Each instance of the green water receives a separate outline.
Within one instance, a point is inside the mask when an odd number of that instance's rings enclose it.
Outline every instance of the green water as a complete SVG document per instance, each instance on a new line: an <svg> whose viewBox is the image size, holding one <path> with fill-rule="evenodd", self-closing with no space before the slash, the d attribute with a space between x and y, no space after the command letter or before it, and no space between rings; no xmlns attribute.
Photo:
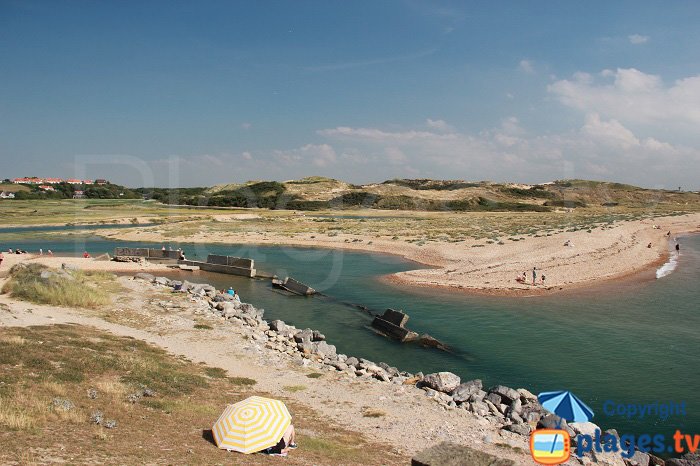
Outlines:
<svg viewBox="0 0 700 466"><path fill-rule="evenodd" d="M420 289L399 288L376 279L382 275L419 266L393 256L304 248L222 245L183 245L189 258L214 253L255 258L257 269L283 276L290 275L324 292L328 297L289 297L272 290L268 282L201 272L180 274L191 281L212 283L220 288L233 286L245 300L265 309L266 319L282 319L299 327L310 327L322 331L340 352L387 363L412 372L453 371L465 379L482 378L487 386L497 383L535 391L570 389L591 406L596 414L594 421L604 427L615 427L622 433L664 433L669 437L676 428L700 434L700 400L696 391L700 384L697 363L700 357L700 298L700 235L681 239L683 250L676 271L656 281L652 271L640 281L601 286L573 293L531 298L482 297ZM362 304L377 313L388 307L403 309L411 316L408 326L421 333L426 332L453 347L454 354L399 344L374 334L368 327L372 317L347 303ZM668 419L649 418L641 420L605 416L601 406L606 399L622 403L687 402L687 416ZM146 244L108 241L96 238L47 242L28 241L4 245L0 235L0 246L33 250L50 248L56 253L111 252L114 247Z"/></svg>

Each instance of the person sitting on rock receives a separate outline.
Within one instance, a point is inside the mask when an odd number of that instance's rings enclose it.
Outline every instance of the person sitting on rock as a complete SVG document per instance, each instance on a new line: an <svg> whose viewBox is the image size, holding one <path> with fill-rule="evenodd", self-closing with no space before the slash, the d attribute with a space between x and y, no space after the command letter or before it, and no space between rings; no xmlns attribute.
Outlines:
<svg viewBox="0 0 700 466"><path fill-rule="evenodd" d="M233 297L235 301L241 302L240 297L237 292L234 292L234 293Z"/></svg>
<svg viewBox="0 0 700 466"><path fill-rule="evenodd" d="M233 288L231 287L227 290L227 294L228 294L233 297L235 297L235 293L236 294Z"/></svg>

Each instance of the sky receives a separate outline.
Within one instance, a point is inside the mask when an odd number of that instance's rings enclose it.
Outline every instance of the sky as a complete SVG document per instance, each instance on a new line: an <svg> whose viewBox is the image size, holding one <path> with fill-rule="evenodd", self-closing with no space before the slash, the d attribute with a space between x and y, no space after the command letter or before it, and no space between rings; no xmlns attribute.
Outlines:
<svg viewBox="0 0 700 466"><path fill-rule="evenodd" d="M285 180L317 175L363 184L395 178L431 178L533 183L572 178L617 181L655 188L700 189L700 1L423 1L419 0L179 1L70 1L0 0L0 179L25 176L103 178L129 186L206 186L258 179Z"/></svg>

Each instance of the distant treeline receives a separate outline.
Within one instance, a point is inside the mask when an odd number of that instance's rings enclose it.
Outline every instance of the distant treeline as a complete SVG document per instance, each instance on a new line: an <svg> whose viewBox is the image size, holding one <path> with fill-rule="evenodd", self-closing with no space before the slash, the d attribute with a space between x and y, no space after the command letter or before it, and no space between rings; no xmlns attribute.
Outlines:
<svg viewBox="0 0 700 466"><path fill-rule="evenodd" d="M351 208L367 208L397 210L454 211L550 211L549 207L535 204L515 202L500 202L481 197L458 200L432 200L402 195L379 195L364 191L347 192L330 200L313 200L303 199L296 195L290 194L282 183L269 181L247 184L235 189L207 193L206 188L188 188L168 189L160 188L135 190L146 196L167 204L174 204L221 207L241 207L298 210L317 210ZM442 189L459 189L459 188L445 185Z"/></svg>
<svg viewBox="0 0 700 466"><path fill-rule="evenodd" d="M70 199L74 197L77 191L82 191L82 197L90 199L139 199L143 196L136 191L122 186L109 183L102 185L75 185L63 182L62 183L52 184L54 191L46 191L41 189L35 185L23 185L28 187L30 191L18 191L14 192L16 200L63 199Z"/></svg>

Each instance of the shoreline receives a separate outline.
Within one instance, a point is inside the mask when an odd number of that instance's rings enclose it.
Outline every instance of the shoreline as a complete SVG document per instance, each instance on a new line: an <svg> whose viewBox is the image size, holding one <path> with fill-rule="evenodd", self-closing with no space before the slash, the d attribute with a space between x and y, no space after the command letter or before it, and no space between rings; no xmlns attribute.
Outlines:
<svg viewBox="0 0 700 466"><path fill-rule="evenodd" d="M299 234L291 237L278 234L266 234L261 238L259 234L232 235L223 233L198 232L190 236L164 238L160 232L120 231L100 232L100 236L110 239L159 243L228 243L238 245L281 246L305 247L341 251L356 251L397 256L424 266L382 277L378 279L393 286L407 286L479 295L506 296L542 296L566 291L593 287L602 282L615 281L643 275L666 262L669 256L669 243L675 236L700 233L700 213L643 220L618 222L605 229L588 233L580 230L573 233L557 234L550 237L530 237L511 243L478 247L479 241L471 239L460 244L445 242L433 242L420 247L415 244L364 235L341 234L331 237L308 233ZM518 284L514 278L522 274L522 270L531 270L532 264L537 264L539 278L543 270L547 277L547 287ZM561 246L567 240L572 242L572 247ZM666 231L672 231L672 237L666 237Z"/></svg>
<svg viewBox="0 0 700 466"><path fill-rule="evenodd" d="M301 402L337 422L365 435L375 435L382 428L382 440L391 444L400 452L412 455L443 440L455 442L525 465L535 465L527 452L529 435L535 428L553 428L550 424L557 421L537 403L537 397L525 388L516 389L501 385L486 386L479 380L463 380L449 372L427 374L406 372L383 363L337 353L335 347L316 331L298 329L279 320L267 321L262 311L249 304L232 302L209 285L176 281L148 274L118 278L129 297L141 305L133 309L119 299L119 312L126 312L125 321L105 319L103 314L86 310L31 304L4 296L0 298L10 315L0 316L0 326L70 323L88 325L151 342L173 353L228 370L232 376L255 376L260 389ZM588 459L604 460L611 466L625 466L620 456L614 454L596 455ZM307 383L314 372L314 383L300 391L289 392L282 383ZM192 328L192 322L211 322L211 338ZM586 425L571 423L563 426L572 436L586 432ZM155 293L158 311L142 306L144 300ZM133 326L135 315L146 317L153 324ZM573 456L565 464L570 466L588 464ZM407 446L404 437L415 429L414 441ZM378 420L364 413L373 411L383 413ZM182 285L182 292L171 292L175 283ZM341 411L333 408L338 402L346 407ZM164 312L169 316L165 319L156 317ZM107 315L118 316L111 310Z"/></svg>
<svg viewBox="0 0 700 466"><path fill-rule="evenodd" d="M319 234L305 233L293 236L265 233L230 234L201 231L182 237L166 237L163 231L144 231L144 228L168 227L167 224L144 227L125 225L125 229L93 230L94 235L107 239L156 243L222 244L227 243L236 245L298 247L335 251L352 251L395 256L419 265L414 269L378 277L379 281L394 287L413 287L482 296L510 296L517 297L544 296L591 288L603 283L625 280L638 280L668 261L670 252L669 245L674 237L700 233L700 213L662 217L652 219L618 222L605 229L588 232L560 233L551 236L527 237L516 242L478 247L480 240L466 240L459 244L438 241L419 246L414 243L362 235L342 234L331 237ZM522 274L522 269L531 270L531 264L537 264L539 278L543 272L547 277L547 286L517 283L513 278ZM132 263L120 266L120 271L168 270L163 265L150 263L147 267ZM567 240L573 242L573 248L561 246ZM80 264L84 269L88 264L80 257ZM102 266L89 265L90 269L101 270ZM664 232L671 230L673 234L668 238ZM37 255L34 260L46 261ZM652 248L644 247L651 242Z"/></svg>

